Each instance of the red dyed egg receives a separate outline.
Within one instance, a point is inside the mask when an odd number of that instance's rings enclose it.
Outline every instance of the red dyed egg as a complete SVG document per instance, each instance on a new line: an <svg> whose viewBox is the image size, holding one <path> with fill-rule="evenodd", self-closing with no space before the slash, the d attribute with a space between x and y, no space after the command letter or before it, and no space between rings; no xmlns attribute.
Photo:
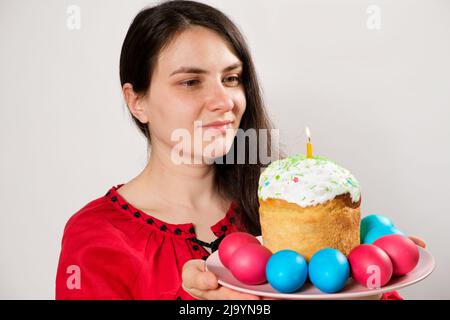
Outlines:
<svg viewBox="0 0 450 320"><path fill-rule="evenodd" d="M416 244L410 239L404 236L396 234L384 236L375 241L373 244L378 247L385 251L388 255L392 262L393 268L393 274L396 276L402 276L408 273L415 268L418 263L419 259L419 250Z"/></svg>
<svg viewBox="0 0 450 320"><path fill-rule="evenodd" d="M223 265L227 268L229 268L230 261L232 256L236 250L244 245L249 243L260 244L257 238L252 235L248 233L242 232L235 232L226 236L221 242L218 248L218 252L219 258Z"/></svg>
<svg viewBox="0 0 450 320"><path fill-rule="evenodd" d="M229 267L229 269L236 279L245 284L254 285L261 284L267 281L266 276L266 266L268 261L272 254L270 250L260 244L249 243L236 250L232 257Z"/></svg>
<svg viewBox="0 0 450 320"><path fill-rule="evenodd" d="M393 273L393 268L392 263L387 253L377 246L369 244L363 244L354 248L349 254L348 258L351 268L353 278L363 286L373 289L380 288L389 282Z"/></svg>

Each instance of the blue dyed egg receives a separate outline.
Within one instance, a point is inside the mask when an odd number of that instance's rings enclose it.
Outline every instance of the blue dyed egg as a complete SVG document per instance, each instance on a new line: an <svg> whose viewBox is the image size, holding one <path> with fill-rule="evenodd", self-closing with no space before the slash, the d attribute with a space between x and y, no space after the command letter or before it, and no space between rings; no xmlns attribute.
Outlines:
<svg viewBox="0 0 450 320"><path fill-rule="evenodd" d="M385 216L377 214L373 214L365 217L361 220L360 229L360 242L363 243L363 241L369 231L373 228L378 226L382 226L393 227L394 225L392 221L388 218Z"/></svg>
<svg viewBox="0 0 450 320"><path fill-rule="evenodd" d="M350 265L345 255L336 249L327 248L317 251L312 257L309 263L308 274L309 272L309 277L314 286L323 292L328 293L334 293L343 289L350 275Z"/></svg>
<svg viewBox="0 0 450 320"><path fill-rule="evenodd" d="M286 249L277 252L271 256L266 265L266 277L270 285L276 290L283 293L291 293L300 289L304 284L306 280L308 271L307 263L303 256L295 251Z"/></svg>
<svg viewBox="0 0 450 320"><path fill-rule="evenodd" d="M377 240L378 239L386 235L397 234L399 234L405 236L405 234L400 230L395 227L391 226L386 226L380 225L382 226L377 226L369 230L363 240L363 244L371 244Z"/></svg>

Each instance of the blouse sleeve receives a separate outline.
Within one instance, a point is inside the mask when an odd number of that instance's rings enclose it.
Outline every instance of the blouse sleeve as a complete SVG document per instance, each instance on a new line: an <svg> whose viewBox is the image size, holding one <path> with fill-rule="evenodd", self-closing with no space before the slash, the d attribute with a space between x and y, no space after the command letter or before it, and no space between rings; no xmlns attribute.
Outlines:
<svg viewBox="0 0 450 320"><path fill-rule="evenodd" d="M56 278L56 299L133 299L130 287L134 282L142 265L141 260L127 244L127 239L116 229L106 221L102 221L94 217L74 215L65 226Z"/></svg>
<svg viewBox="0 0 450 320"><path fill-rule="evenodd" d="M382 296L381 300L404 300L403 297L401 297L397 291L391 291L393 292L384 293Z"/></svg>

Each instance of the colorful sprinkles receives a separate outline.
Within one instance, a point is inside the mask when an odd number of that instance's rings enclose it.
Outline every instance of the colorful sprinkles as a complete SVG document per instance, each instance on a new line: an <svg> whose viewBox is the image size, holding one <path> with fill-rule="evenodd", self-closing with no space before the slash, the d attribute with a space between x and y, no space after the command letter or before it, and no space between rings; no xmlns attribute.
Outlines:
<svg viewBox="0 0 450 320"><path fill-rule="evenodd" d="M268 198L280 199L297 204L304 207L320 204L333 199L340 194L350 193L353 202L359 201L360 195L360 191L359 184L355 177L346 169L341 167L329 159L319 156L313 156L313 158L307 158L302 154L297 154L290 157L271 163L264 171L260 177L258 189L258 198L264 200Z"/></svg>

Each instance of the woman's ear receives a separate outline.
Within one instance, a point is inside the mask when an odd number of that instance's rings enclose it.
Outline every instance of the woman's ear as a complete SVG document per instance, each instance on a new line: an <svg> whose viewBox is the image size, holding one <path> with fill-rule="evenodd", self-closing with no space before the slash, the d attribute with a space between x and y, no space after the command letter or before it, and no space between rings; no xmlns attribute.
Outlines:
<svg viewBox="0 0 450 320"><path fill-rule="evenodd" d="M129 83L125 83L122 89L124 98L129 109L132 115L136 118L142 123L148 123L149 121L148 117L145 111L145 102L143 97L138 94L134 92L132 85Z"/></svg>

